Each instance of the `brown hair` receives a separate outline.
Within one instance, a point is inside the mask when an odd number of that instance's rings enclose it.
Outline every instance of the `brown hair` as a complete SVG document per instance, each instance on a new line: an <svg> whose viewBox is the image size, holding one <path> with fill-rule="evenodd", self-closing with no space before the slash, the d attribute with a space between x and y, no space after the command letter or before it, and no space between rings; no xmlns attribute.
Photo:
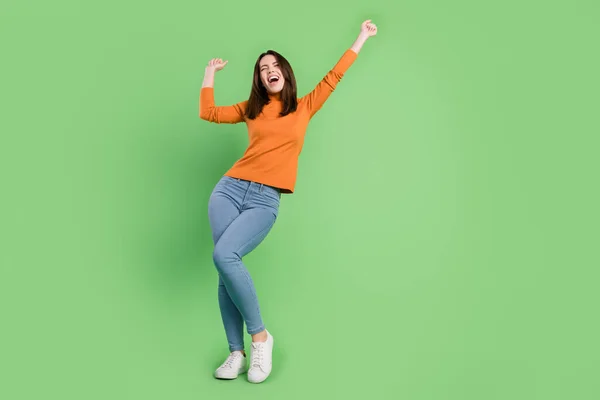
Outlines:
<svg viewBox="0 0 600 400"><path fill-rule="evenodd" d="M263 85L260 76L260 60L267 55L272 55L276 58L282 73L285 83L280 95L283 106L280 116L284 116L297 110L297 89L295 77L291 66L287 60L280 54L273 50L268 50L260 55L255 63L252 87L245 114L248 119L255 119L261 112L264 106L269 103L269 99L267 90Z"/></svg>

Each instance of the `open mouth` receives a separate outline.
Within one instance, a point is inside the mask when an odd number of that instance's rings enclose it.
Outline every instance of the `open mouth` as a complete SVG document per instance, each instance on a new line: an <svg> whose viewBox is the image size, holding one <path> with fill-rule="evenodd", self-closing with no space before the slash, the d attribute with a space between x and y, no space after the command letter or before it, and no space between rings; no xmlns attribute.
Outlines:
<svg viewBox="0 0 600 400"><path fill-rule="evenodd" d="M278 82L280 78L276 75L273 75L268 78L269 85L270 84L272 84Z"/></svg>

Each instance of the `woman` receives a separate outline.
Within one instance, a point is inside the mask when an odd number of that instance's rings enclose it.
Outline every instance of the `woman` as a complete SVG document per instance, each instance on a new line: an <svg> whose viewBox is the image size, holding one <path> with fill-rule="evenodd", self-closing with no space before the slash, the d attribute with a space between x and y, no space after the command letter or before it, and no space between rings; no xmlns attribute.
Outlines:
<svg viewBox="0 0 600 400"><path fill-rule="evenodd" d="M260 55L256 61L251 93L248 100L229 106L215 106L213 86L215 72L224 68L227 63L220 59L212 59L206 68L200 96L199 114L202 119L216 123L247 123L249 135L249 145L244 154L220 180L212 192L209 202L209 220L212 231L214 245L213 260L219 275L218 297L222 320L228 341L230 354L225 361L215 372L215 377L221 379L235 379L240 374L248 371L248 380L253 383L263 382L269 375L272 367L273 336L266 329L261 317L259 305L252 279L241 259L263 241L277 219L281 194L294 192L298 159L309 121L322 106L355 59L366 40L377 33L377 27L368 20L362 23L359 36L334 67L310 93L298 100L294 73L288 61L274 50ZM243 328L244 322L252 339L249 371L247 366L244 348Z"/></svg>

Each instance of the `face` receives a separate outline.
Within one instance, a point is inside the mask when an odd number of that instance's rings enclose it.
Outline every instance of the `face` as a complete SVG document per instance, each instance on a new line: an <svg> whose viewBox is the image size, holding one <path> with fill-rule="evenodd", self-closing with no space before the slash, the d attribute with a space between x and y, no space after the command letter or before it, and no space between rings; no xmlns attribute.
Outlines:
<svg viewBox="0 0 600 400"><path fill-rule="evenodd" d="M265 56L261 59L259 64L260 68L260 75L262 83L269 93L274 94L279 93L283 89L285 81L283 75L276 58L271 54Z"/></svg>

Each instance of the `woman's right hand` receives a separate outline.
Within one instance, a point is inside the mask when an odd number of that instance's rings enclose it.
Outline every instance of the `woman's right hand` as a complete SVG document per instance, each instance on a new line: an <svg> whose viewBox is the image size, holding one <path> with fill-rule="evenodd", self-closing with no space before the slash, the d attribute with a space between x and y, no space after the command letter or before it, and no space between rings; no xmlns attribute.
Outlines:
<svg viewBox="0 0 600 400"><path fill-rule="evenodd" d="M222 70L224 68L228 61L223 61L223 60L219 58L215 58L215 59L210 60L208 64L208 68L214 69L216 71Z"/></svg>

